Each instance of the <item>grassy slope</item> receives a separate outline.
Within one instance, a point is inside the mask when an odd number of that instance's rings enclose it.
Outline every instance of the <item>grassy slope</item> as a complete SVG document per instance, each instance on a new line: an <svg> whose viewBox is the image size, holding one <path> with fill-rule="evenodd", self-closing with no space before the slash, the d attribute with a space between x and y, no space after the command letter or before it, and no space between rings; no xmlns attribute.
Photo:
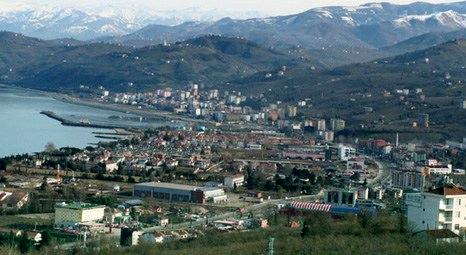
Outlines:
<svg viewBox="0 0 466 255"><path fill-rule="evenodd" d="M144 244L136 247L120 249L108 248L104 245L99 245L99 253L111 255L128 254L201 255L232 254L266 254L269 238L274 236L275 240L274 246L275 254L406 254L463 254L466 244L435 245L432 241L428 241L415 237L410 234L400 234L397 228L396 219L389 216L383 216L369 222L368 227L362 228L361 221L351 218L340 221L332 221L324 220L320 222L315 220L311 223L313 235L301 238L301 228L293 229L283 227L284 217L280 218L277 224L267 229L260 229L251 231L226 233L211 232L206 235L190 241L177 241L162 245ZM90 249L79 254L91 254L96 251Z"/></svg>

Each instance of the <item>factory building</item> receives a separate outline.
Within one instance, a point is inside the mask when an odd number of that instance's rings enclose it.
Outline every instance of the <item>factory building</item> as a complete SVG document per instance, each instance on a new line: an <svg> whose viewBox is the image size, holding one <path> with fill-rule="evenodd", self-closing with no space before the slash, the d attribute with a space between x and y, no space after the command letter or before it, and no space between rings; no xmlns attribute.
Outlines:
<svg viewBox="0 0 466 255"><path fill-rule="evenodd" d="M156 199L178 202L205 203L206 202L216 202L225 201L227 198L223 189L214 187L199 187L187 185L170 183L153 182L144 183L136 184L133 189L133 195L141 197L152 197Z"/></svg>
<svg viewBox="0 0 466 255"><path fill-rule="evenodd" d="M57 203L55 206L55 222L54 220L56 226L73 226L79 224L95 222L103 220L104 216L105 206L86 203L68 203L70 204L64 203Z"/></svg>

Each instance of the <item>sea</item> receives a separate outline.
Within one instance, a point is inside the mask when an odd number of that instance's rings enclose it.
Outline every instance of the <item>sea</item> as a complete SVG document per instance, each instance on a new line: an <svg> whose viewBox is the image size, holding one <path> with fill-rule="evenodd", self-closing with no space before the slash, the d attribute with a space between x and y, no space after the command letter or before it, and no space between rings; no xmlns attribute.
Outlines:
<svg viewBox="0 0 466 255"><path fill-rule="evenodd" d="M53 111L58 115L67 119L105 125L113 125L122 127L143 128L165 126L173 126L174 124L165 120L147 120L141 117L130 114L95 108L63 102L55 99L46 94L41 92L14 87L0 85L0 157L28 153L33 153L43 151L46 144L52 142L57 148L66 147L71 147L82 148L97 143L103 139L97 138L95 132L113 132L112 130L81 127L64 126L59 122L39 113L42 111Z"/></svg>

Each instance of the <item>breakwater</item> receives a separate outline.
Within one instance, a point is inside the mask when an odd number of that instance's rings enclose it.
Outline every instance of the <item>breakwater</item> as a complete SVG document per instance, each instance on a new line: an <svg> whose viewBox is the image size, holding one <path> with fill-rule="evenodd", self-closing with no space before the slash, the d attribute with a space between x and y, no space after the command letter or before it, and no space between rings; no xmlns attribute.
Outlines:
<svg viewBox="0 0 466 255"><path fill-rule="evenodd" d="M83 122L80 122L68 120L62 117L51 111L42 111L39 113L48 117L56 120L60 122L61 124L65 126L84 127L91 128L108 129L112 129L116 128L115 126L107 125L96 124Z"/></svg>

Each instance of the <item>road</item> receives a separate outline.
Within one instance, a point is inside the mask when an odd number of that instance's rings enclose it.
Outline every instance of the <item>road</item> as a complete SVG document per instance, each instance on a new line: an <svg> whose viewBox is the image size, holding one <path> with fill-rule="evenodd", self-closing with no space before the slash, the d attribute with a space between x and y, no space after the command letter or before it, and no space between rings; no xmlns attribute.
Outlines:
<svg viewBox="0 0 466 255"><path fill-rule="evenodd" d="M266 200L262 203L255 204L245 207L245 212L242 214L246 214L250 212L259 210L264 208L270 205L275 205L289 203L290 201L303 199L308 200L317 199L323 197L324 190L321 190L318 194L314 195L308 195L293 197L286 199L278 199ZM191 222L186 222L165 227L156 226L142 229L143 232L151 232L159 230L177 230L198 227L204 226L206 223L205 218L200 220ZM237 212L226 212L228 213L219 214L208 218L208 223L219 220L224 220L234 218Z"/></svg>
<svg viewBox="0 0 466 255"><path fill-rule="evenodd" d="M376 177L372 179L368 180L368 184L372 186L385 183L386 182L387 182L390 175L388 167L383 163L373 158L370 158L371 160L375 162L378 168L378 171Z"/></svg>
<svg viewBox="0 0 466 255"><path fill-rule="evenodd" d="M258 159L234 159L235 162L245 162L264 163L269 163L288 164L301 164L306 165L319 163L319 161L305 160L276 160L266 159L262 160Z"/></svg>

